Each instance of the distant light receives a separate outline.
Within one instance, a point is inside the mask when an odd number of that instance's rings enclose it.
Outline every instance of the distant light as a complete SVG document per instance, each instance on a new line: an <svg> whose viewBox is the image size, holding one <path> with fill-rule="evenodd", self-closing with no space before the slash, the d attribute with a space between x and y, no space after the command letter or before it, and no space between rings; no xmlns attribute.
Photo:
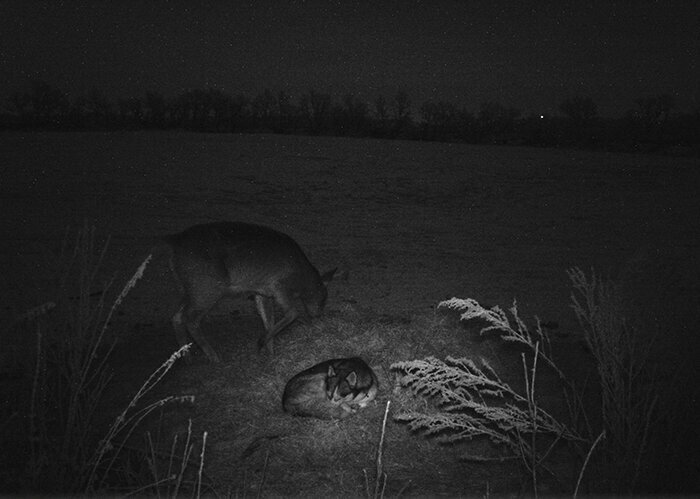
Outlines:
<svg viewBox="0 0 700 499"><path fill-rule="evenodd" d="M546 117L544 115L540 115L540 119L544 119Z"/></svg>

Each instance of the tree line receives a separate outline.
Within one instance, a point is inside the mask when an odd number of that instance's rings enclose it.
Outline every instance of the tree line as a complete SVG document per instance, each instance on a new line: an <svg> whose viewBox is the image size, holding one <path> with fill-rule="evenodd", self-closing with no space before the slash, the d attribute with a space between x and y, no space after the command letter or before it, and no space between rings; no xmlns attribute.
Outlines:
<svg viewBox="0 0 700 499"><path fill-rule="evenodd" d="M284 91L275 93L267 89L252 98L242 94L230 95L218 89L193 89L169 98L155 91L148 91L141 97L111 99L97 89L71 99L59 89L45 82L35 82L29 90L11 94L0 112L0 129L106 130L157 129L181 129L206 132L262 132L458 142L481 144L504 144L555 147L560 146L625 151L660 152L700 156L700 109L690 112L675 112L674 99L668 95L647 96L635 100L635 107L619 118L600 118L595 102L589 97L577 95L566 98L559 105L560 114L554 116L524 115L520 110L495 102L485 102L474 112L446 101L428 101L415 108L407 92L400 90L388 97L379 95L370 103L349 93L336 100L331 94L310 90L294 99Z"/></svg>

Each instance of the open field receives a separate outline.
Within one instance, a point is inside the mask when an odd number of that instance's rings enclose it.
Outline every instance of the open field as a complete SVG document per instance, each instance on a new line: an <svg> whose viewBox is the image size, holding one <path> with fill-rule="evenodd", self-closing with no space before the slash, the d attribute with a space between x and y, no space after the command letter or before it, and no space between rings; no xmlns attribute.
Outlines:
<svg viewBox="0 0 700 499"><path fill-rule="evenodd" d="M698 352L700 205L700 165L697 160L574 151L354 139L260 135L145 133L9 133L0 135L1 198L0 249L5 319L46 300L52 261L67 227L78 229L86 218L102 236L111 236L103 273L124 282L152 249L156 236L178 231L195 223L218 220L241 220L267 225L292 235L320 271L337 266L342 277L330 284L326 318L311 326L297 325L279 338L275 357L256 353L255 340L261 327L250 301L220 308L203 327L226 362L213 367L199 355L193 365L178 365L161 389L167 393L194 393L198 399L188 411L175 410L163 421L175 421L165 434L191 417L197 432L208 431L207 473L218 492L255 493L265 474L265 493L362 494L364 485L362 468L372 469L385 401L396 395L390 365L395 361L427 356L496 356L506 367L516 358L434 311L437 302L455 296L508 307L516 297L523 317L557 323L556 333L571 358L586 363L575 316L570 308L571 285L564 271L574 265L615 276L629 261L643 259L655 271L647 280L665 291L656 296L653 288L640 294L664 301L663 343L693 359ZM113 327L121 339L115 354L115 380L126 379L107 393L108 405L122 406L139 383L177 347L169 322L178 302L178 291L159 252L123 305ZM455 460L465 447L442 449L421 437L411 437L404 426L389 422L386 453L387 494L397 494L518 492L522 486L515 466L465 465ZM376 405L343 423L292 419L281 411L280 396L286 380L301 369L326 358L359 354L378 371L381 388ZM242 457L245 449L260 437L270 442L251 456ZM550 490L571 492L556 483ZM390 340L375 337L391 330ZM694 380L687 380L691 399Z"/></svg>

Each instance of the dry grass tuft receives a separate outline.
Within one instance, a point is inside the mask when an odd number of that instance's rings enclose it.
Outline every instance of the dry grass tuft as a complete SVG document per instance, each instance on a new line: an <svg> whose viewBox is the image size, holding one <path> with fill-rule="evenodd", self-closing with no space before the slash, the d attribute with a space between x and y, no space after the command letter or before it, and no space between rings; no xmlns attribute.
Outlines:
<svg viewBox="0 0 700 499"><path fill-rule="evenodd" d="M14 453L12 462L4 469L16 471L6 483L4 491L14 491L50 493L102 493L119 490L126 484L122 479L118 485L113 482L115 463L127 453L126 443L137 426L149 413L169 402L178 401L191 401L191 397L166 397L143 408L137 408L137 402L159 382L182 353L182 349L174 354L147 380L102 439L98 441L96 419L103 393L109 385L112 376L108 365L116 340L114 333L109 331L113 315L129 292L142 276L151 256L147 257L113 300L109 310L105 306L111 283L100 280L100 267L107 249L107 243L98 249L94 228L85 225L70 242L68 236L56 264L57 274L54 300L33 308L12 322L9 327L26 329L27 334L34 328L36 341L34 355L24 357L23 369L28 373L16 381L14 388L19 394L13 401L15 412L4 420L0 435L5 442L12 442L27 449L26 453ZM186 444L181 470L187 469L192 446ZM130 490L142 491L153 486L142 487L136 482ZM156 478L156 486L167 486L169 481ZM122 469L115 473L122 478L131 471ZM201 463L197 491L201 490ZM177 480L183 475L175 473L169 480ZM199 461L204 460L204 446Z"/></svg>

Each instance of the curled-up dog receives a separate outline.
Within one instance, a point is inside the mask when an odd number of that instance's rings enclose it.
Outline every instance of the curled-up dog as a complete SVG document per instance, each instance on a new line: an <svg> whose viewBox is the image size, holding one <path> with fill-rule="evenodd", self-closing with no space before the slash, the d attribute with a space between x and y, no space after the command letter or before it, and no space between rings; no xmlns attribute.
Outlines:
<svg viewBox="0 0 700 499"><path fill-rule="evenodd" d="M295 375L286 385L283 396L283 407L286 412L292 415L314 417L321 419L343 419L353 414L360 408L364 408L376 397L378 386L377 377L371 368L359 357L328 360L315 365Z"/></svg>

